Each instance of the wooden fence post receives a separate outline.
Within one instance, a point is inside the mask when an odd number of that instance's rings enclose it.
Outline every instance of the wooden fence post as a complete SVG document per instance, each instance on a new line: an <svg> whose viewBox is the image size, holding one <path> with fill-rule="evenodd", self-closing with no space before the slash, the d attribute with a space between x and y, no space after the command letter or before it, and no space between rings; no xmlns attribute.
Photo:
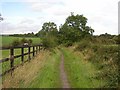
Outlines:
<svg viewBox="0 0 120 90"><path fill-rule="evenodd" d="M28 48L28 59L30 62L31 57L30 59L30 45Z"/></svg>
<svg viewBox="0 0 120 90"><path fill-rule="evenodd" d="M40 50L40 44L39 46L39 52Z"/></svg>
<svg viewBox="0 0 120 90"><path fill-rule="evenodd" d="M33 45L33 58L35 55L35 47Z"/></svg>
<svg viewBox="0 0 120 90"><path fill-rule="evenodd" d="M11 72L11 76L14 69L14 48L11 48L10 51L10 67L12 71Z"/></svg>
<svg viewBox="0 0 120 90"><path fill-rule="evenodd" d="M36 46L36 55L38 52L38 46Z"/></svg>
<svg viewBox="0 0 120 90"><path fill-rule="evenodd" d="M21 56L22 65L24 62L24 47L21 48L21 52L22 58Z"/></svg>

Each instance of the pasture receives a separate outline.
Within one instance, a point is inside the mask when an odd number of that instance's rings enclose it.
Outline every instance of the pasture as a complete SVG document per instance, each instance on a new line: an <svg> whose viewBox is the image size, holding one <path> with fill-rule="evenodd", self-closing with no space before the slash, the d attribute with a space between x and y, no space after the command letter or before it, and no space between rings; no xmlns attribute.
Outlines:
<svg viewBox="0 0 120 90"><path fill-rule="evenodd" d="M2 41L2 46L6 47L10 46L13 41L17 39L18 40L20 40L24 37L19 37L5 36L0 36L0 37ZM1 59L5 58L9 58L10 56L10 50L0 50L1 53L0 58ZM10 62L8 61L9 62L4 62L2 65L2 72L6 71L6 70L10 69ZM32 39L33 43L32 42L33 45L38 44L42 41L41 40L40 38L32 38L29 37L25 39ZM16 58L14 64L17 65L21 63L21 56L20 58ZM15 55L20 55L21 53L21 49L15 49L14 54ZM28 52L28 48L25 48L24 51L24 53L27 53ZM28 58L27 54L24 58L26 61ZM31 50L32 52L32 47Z"/></svg>
<svg viewBox="0 0 120 90"><path fill-rule="evenodd" d="M1 39L2 37L2 46L10 46L13 41L16 40L22 40L20 39L24 38L24 37L19 37L7 36L0 36ZM28 39L32 39L33 43L31 44L35 44L33 45L38 44L42 41L41 40L40 38L33 37L35 38L29 37L25 37L27 40Z"/></svg>

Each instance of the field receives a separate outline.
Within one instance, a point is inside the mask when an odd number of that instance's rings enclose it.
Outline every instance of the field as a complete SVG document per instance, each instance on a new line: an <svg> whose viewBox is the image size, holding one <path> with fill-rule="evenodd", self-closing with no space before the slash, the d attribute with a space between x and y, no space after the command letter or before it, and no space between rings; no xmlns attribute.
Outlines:
<svg viewBox="0 0 120 90"><path fill-rule="evenodd" d="M2 46L7 46L11 45L12 42L17 39L20 40L25 37L17 37L7 36L0 36L1 39L2 37ZM24 38L28 39L32 39L33 43L34 44L38 44L42 41L41 40L40 38L36 38L26 37Z"/></svg>
<svg viewBox="0 0 120 90"><path fill-rule="evenodd" d="M0 59L7 58L9 58L10 54L10 50L0 50L1 53L2 51L2 56L0 56ZM6 63L5 61L2 65L2 70L3 72L9 69L10 69L10 62L8 60ZM14 60L14 65L18 65L18 64L22 63L21 58L22 57L14 59L15 61ZM14 55L16 56L17 55L21 55L21 49L15 49ZM28 52L28 48L25 48L24 51L24 53L27 53ZM28 59L28 55L27 54L24 58L26 61ZM32 52L32 47L31 50ZM32 54L31 55L32 57Z"/></svg>
<svg viewBox="0 0 120 90"><path fill-rule="evenodd" d="M1 37L0 35L0 38L2 38L2 46L7 46L11 45L12 42L17 39L21 40L23 38L21 37L17 37L5 36ZM0 56L0 59L7 58L10 56L10 50L0 50L0 51L2 54L2 56ZM10 69L10 62L4 62L2 65L2 70L3 72L9 69ZM33 44L39 44L41 40L39 39L41 38L32 38L29 37L25 39L32 39L33 40ZM20 55L21 53L21 49L15 49L14 55ZM21 57L16 59L15 60L14 64L17 65L21 63ZM28 48L25 48L24 53L27 53L28 52ZM28 58L27 54L24 58L25 58L26 61ZM31 50L32 52L32 47Z"/></svg>

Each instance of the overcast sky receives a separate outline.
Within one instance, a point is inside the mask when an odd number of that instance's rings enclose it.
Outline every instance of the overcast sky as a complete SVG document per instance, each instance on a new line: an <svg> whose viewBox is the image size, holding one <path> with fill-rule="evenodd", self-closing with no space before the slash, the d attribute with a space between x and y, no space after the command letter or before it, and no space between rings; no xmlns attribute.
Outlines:
<svg viewBox="0 0 120 90"><path fill-rule="evenodd" d="M118 1L120 0L0 0L0 12L2 15L4 19L4 21L0 22L0 34L8 34L27 33L32 32L37 33L41 28L44 22L47 22L51 21L56 23L59 28L60 24L64 24L65 20L70 14L70 12L74 12L75 16L77 14L82 14L86 17L88 18L88 25L92 27L95 31L94 35L97 35L105 33L114 34L118 34Z"/></svg>

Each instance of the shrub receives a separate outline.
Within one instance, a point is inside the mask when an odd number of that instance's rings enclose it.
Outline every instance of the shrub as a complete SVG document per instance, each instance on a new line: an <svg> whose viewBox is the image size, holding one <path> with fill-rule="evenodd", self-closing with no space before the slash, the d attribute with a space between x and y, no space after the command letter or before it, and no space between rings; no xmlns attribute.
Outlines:
<svg viewBox="0 0 120 90"><path fill-rule="evenodd" d="M19 39L15 39L12 43L12 46L18 46L20 43Z"/></svg>
<svg viewBox="0 0 120 90"><path fill-rule="evenodd" d="M57 40L55 36L49 35L43 38L42 39L42 43L45 49L48 49L53 48L57 46Z"/></svg>
<svg viewBox="0 0 120 90"><path fill-rule="evenodd" d="M24 38L21 39L21 44L26 43L28 43L28 40Z"/></svg>
<svg viewBox="0 0 120 90"><path fill-rule="evenodd" d="M64 46L67 47L74 45L73 44L73 42L71 41L69 41L65 43Z"/></svg>
<svg viewBox="0 0 120 90"><path fill-rule="evenodd" d="M28 41L29 45L31 45L33 41L31 40L33 39L29 39Z"/></svg>
<svg viewBox="0 0 120 90"><path fill-rule="evenodd" d="M85 41L81 41L76 48L76 50L82 51L86 49L87 48L91 48L91 42L87 41L83 40Z"/></svg>

